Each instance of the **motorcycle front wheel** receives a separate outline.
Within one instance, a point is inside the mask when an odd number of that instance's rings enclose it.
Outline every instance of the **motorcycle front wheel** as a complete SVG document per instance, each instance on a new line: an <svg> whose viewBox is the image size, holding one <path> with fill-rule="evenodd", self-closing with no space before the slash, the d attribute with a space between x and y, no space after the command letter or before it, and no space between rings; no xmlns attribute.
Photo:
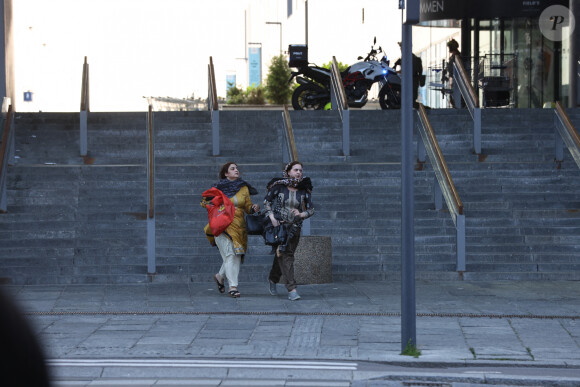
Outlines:
<svg viewBox="0 0 580 387"><path fill-rule="evenodd" d="M330 98L320 87L313 84L305 84L298 87L292 94L292 105L295 110L322 110L329 101L330 103Z"/></svg>
<svg viewBox="0 0 580 387"><path fill-rule="evenodd" d="M401 105L401 90L400 85L393 85L385 84L379 92L379 102L382 109L400 109Z"/></svg>

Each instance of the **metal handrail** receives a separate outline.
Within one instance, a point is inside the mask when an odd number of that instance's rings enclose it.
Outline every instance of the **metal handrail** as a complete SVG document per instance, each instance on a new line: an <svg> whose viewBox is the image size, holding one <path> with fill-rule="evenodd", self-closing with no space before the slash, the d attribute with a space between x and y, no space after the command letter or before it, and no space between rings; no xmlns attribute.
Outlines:
<svg viewBox="0 0 580 387"><path fill-rule="evenodd" d="M456 227L457 237L457 246L456 250L457 258L456 270L459 272L464 272L466 267L465 230L465 224L464 207L454 183L431 124L428 118L424 105L420 103L417 112L419 118L417 126L423 140L424 149L428 155L434 170L437 181L435 187L436 197L435 195L436 209L442 208L441 197L445 198L449 212Z"/></svg>
<svg viewBox="0 0 580 387"><path fill-rule="evenodd" d="M284 125L285 145L286 150L285 155L288 158L284 160L286 163L298 160L298 156L293 131L289 110L287 105L284 103L283 108L282 116Z"/></svg>
<svg viewBox="0 0 580 387"><path fill-rule="evenodd" d="M428 152L431 162L435 165L434 169L440 170L443 181L439 181L443 191L448 191L445 197L452 200L447 204L454 209L457 214L463 214L463 205L453 181L440 147L437 140L432 126L427 116L425 108L423 104L419 104L418 114L422 125L418 127L425 129L420 131L424 141L428 145L427 149L432 149L432 153Z"/></svg>
<svg viewBox="0 0 580 387"><path fill-rule="evenodd" d="M218 110L218 103L216 87L215 80L215 75L213 61L212 57L210 55L209 59L208 72L208 110Z"/></svg>
<svg viewBox="0 0 580 387"><path fill-rule="evenodd" d="M472 105L474 107L479 107L479 99L472 84L470 83L469 78L466 71L461 58L457 53L454 57L455 58L454 63L454 69L456 69L460 76L461 80L464 84L465 90L462 90L462 94L465 100L471 99ZM468 94L470 98L465 98Z"/></svg>
<svg viewBox="0 0 580 387"><path fill-rule="evenodd" d="M2 142L0 149L0 213L5 213L7 210L7 189L6 185L7 175L7 167L9 164L9 160L11 152L12 140L14 134L12 128L13 116L14 114L12 105L10 105L7 113L3 131Z"/></svg>
<svg viewBox="0 0 580 387"><path fill-rule="evenodd" d="M148 218L154 218L154 140L153 117L153 109L152 105L149 105L147 119L148 147L148 166L147 170L148 176Z"/></svg>
<svg viewBox="0 0 580 387"><path fill-rule="evenodd" d="M343 153L344 156L350 156L350 112L346 95L341 75L338 68L338 64L335 57L333 55L331 63L331 78L330 82L331 94L331 100L332 108L338 110L342 123L342 131Z"/></svg>
<svg viewBox="0 0 580 387"><path fill-rule="evenodd" d="M89 85L89 66L87 61L87 57L85 55L84 60L82 75L81 98L80 111L90 111Z"/></svg>
<svg viewBox="0 0 580 387"><path fill-rule="evenodd" d="M88 113L90 109L89 81L89 66L87 61L87 57L85 55L84 60L82 75L81 95L80 112L80 138L79 136L80 154L82 157L87 156L88 151L87 146L87 127Z"/></svg>
<svg viewBox="0 0 580 387"><path fill-rule="evenodd" d="M148 194L147 203L147 255L148 261L147 265L148 269L148 275L153 276L156 272L156 248L155 225L155 165L154 142L154 130L153 107L150 103L147 114L147 134L148 140L147 163L147 190Z"/></svg>
<svg viewBox="0 0 580 387"><path fill-rule="evenodd" d="M210 112L211 121L212 125L212 155L215 156L219 155L220 151L219 142L219 110L215 77L215 73L214 69L213 60L211 56L209 57L208 74L208 109Z"/></svg>
<svg viewBox="0 0 580 387"><path fill-rule="evenodd" d="M298 161L298 155L289 111L288 107L285 103L283 106L282 117L284 125L284 132L285 142L284 146L285 150L284 155L284 162L287 163L295 161ZM308 218L303 221L302 230L302 236L310 236L311 234L310 218Z"/></svg>
<svg viewBox="0 0 580 387"><path fill-rule="evenodd" d="M347 101L346 94L340 73L338 68L338 64L335 57L333 55L331 63L331 78L332 92L337 100L337 107L339 112L343 110L348 110L348 105Z"/></svg>
<svg viewBox="0 0 580 387"><path fill-rule="evenodd" d="M555 127L560 136L556 136L556 160L561 161L563 160L563 143L565 143L569 150L577 165L580 167L580 137L578 133L560 102L558 101L555 108Z"/></svg>
<svg viewBox="0 0 580 387"><path fill-rule="evenodd" d="M469 112L474 122L474 128L473 143L475 154L481 154L481 110L479 106L479 99L472 84L470 83L469 78L463 64L462 59L457 53L454 57L453 71L454 75L453 79L465 101ZM457 106L460 106L461 100L456 101Z"/></svg>

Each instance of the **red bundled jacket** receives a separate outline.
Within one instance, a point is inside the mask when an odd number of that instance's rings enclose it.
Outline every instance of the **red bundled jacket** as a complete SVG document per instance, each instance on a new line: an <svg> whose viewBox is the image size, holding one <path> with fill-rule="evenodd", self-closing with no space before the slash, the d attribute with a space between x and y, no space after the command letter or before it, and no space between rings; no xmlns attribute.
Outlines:
<svg viewBox="0 0 580 387"><path fill-rule="evenodd" d="M220 235L230 225L234 218L235 210L235 206L227 196L220 190L216 188L210 188L202 193L202 197L204 197L204 202L202 202L208 212L209 225L213 235L216 236ZM209 198L214 197L210 201L206 201L205 198Z"/></svg>

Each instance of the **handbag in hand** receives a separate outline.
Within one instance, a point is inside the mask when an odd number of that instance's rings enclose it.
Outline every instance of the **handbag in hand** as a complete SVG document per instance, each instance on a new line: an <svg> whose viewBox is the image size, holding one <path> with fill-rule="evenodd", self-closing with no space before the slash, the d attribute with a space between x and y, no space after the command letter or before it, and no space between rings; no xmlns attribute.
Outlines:
<svg viewBox="0 0 580 387"><path fill-rule="evenodd" d="M266 221L265 215L261 212L257 212L252 214L245 214L246 227L248 235L262 235L264 231L264 224Z"/></svg>
<svg viewBox="0 0 580 387"><path fill-rule="evenodd" d="M275 227L273 226L271 222L267 222L269 223L264 227L264 231L263 235L264 239L266 245L277 246L285 243L288 236L287 232L287 228L285 224L281 224Z"/></svg>

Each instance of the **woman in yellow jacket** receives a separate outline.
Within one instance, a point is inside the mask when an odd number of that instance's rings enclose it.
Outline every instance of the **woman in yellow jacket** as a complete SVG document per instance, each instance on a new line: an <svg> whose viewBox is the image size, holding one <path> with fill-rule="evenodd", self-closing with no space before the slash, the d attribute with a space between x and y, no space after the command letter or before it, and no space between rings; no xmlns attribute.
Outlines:
<svg viewBox="0 0 580 387"><path fill-rule="evenodd" d="M258 193L256 189L240 178L240 173L237 164L232 162L228 162L221 167L219 174L220 180L212 186L220 190L231 200L235 207L235 212L234 219L224 232L217 236L212 234L209 224L205 226L204 230L207 238L213 246L217 245L223 260L222 266L217 274L213 277L221 293L225 293L225 287L224 282L227 277L229 285L228 294L232 297L237 298L241 295L238 289L238 278L240 267L247 249L247 234L244 213L258 212L260 209L259 205L252 203L250 196ZM212 198L203 198L201 205L205 208Z"/></svg>

